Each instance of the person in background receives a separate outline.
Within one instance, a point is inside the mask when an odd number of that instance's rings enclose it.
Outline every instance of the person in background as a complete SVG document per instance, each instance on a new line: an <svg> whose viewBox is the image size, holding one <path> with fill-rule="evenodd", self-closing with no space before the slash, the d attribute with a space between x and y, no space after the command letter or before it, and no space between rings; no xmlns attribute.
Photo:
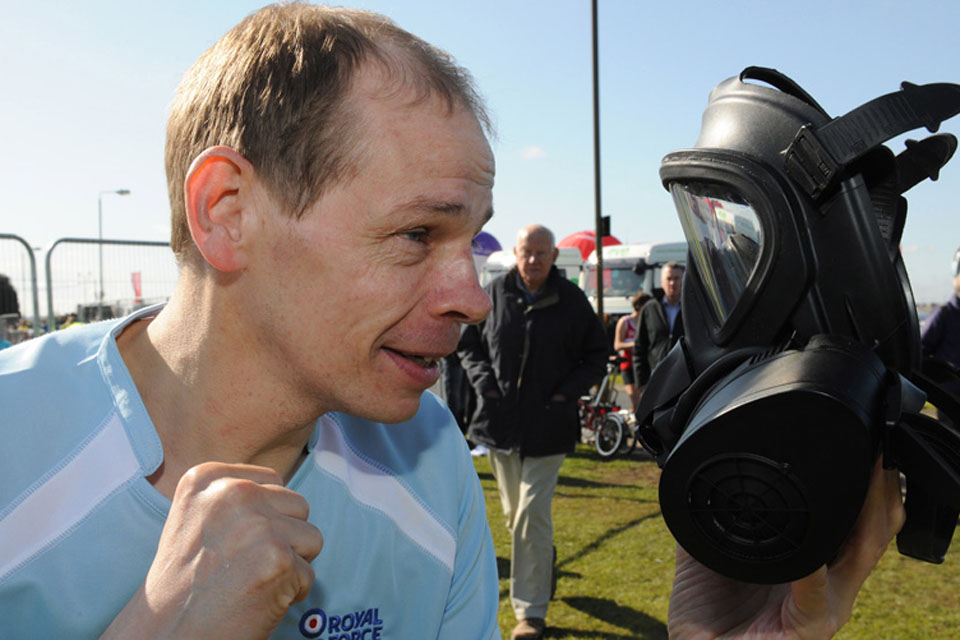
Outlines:
<svg viewBox="0 0 960 640"><path fill-rule="evenodd" d="M946 303L936 309L926 320L921 331L921 342L922 352L925 357L932 357L948 364L960 375L960 274L955 273L953 281L954 294ZM960 382L947 382L943 387L960 399ZM940 420L949 421L948 417L938 410L937 415Z"/></svg>
<svg viewBox="0 0 960 640"><path fill-rule="evenodd" d="M542 638L549 601L552 597L555 555L551 509L552 498L564 457L573 450L580 433L576 400L603 376L609 351L603 327L580 288L563 278L554 264L558 254L552 231L541 225L530 225L519 230L514 252L518 261L513 269L489 283L485 288L493 303L492 312L482 323L466 327L457 350L479 401L469 429L469 439L489 448L489 457L511 539L510 598L517 622L512 639Z"/></svg>
<svg viewBox="0 0 960 640"><path fill-rule="evenodd" d="M441 362L442 395L447 405L462 431L465 435L471 411L470 387L456 353L444 357Z"/></svg>
<svg viewBox="0 0 960 640"><path fill-rule="evenodd" d="M677 262L669 262L661 269L661 286L663 293L643 306L640 312L637 330L633 350L633 364L635 380L639 394L647 383L653 370L666 355L683 334L683 326L681 310L681 290L684 266Z"/></svg>
<svg viewBox="0 0 960 640"><path fill-rule="evenodd" d="M0 273L0 315L16 314L18 317L20 313L20 307L17 292L8 276Z"/></svg>
<svg viewBox="0 0 960 640"><path fill-rule="evenodd" d="M79 321L75 313L71 312L66 315L61 323L59 328L62 330L74 327L80 326L84 326L86 323Z"/></svg>
<svg viewBox="0 0 960 640"><path fill-rule="evenodd" d="M640 387L635 384L635 376L633 364L633 350L641 308L647 301L651 300L653 296L641 290L631 298L632 313L623 316L618 320L615 330L614 347L623 361L619 364L626 393L631 397L632 409L636 409L640 393Z"/></svg>
<svg viewBox="0 0 960 640"><path fill-rule="evenodd" d="M18 297L16 290L10 280L6 275L0 273L0 350L7 348L14 344L7 338L8 327L20 320L20 309Z"/></svg>

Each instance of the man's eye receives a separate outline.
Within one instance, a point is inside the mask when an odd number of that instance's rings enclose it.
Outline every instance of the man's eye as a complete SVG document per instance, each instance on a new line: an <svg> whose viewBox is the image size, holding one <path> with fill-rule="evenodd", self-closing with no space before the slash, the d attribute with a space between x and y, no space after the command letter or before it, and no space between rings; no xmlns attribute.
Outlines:
<svg viewBox="0 0 960 640"><path fill-rule="evenodd" d="M413 242L420 243L424 243L428 240L429 232L425 229L421 228L417 228L404 231L399 234L402 237Z"/></svg>

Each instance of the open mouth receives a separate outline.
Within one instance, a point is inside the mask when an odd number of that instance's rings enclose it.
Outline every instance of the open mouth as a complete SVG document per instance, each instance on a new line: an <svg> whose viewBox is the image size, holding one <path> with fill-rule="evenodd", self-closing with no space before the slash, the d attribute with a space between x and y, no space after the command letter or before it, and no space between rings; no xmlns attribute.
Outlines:
<svg viewBox="0 0 960 640"><path fill-rule="evenodd" d="M436 366L442 358L435 356L426 356L404 352L386 347L382 348L396 354L423 368L430 368Z"/></svg>

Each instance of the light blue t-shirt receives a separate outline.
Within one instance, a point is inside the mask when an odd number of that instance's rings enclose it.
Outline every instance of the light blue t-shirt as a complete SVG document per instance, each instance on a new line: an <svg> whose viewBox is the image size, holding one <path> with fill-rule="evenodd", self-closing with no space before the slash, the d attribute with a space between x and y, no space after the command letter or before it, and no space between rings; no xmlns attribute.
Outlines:
<svg viewBox="0 0 960 640"><path fill-rule="evenodd" d="M157 313L152 307L125 319L74 328L29 341L0 353L0 610L0 635L4 638L96 638L140 587L154 556L170 503L146 479L163 461L161 443L116 346L115 338L132 319ZM434 395L424 393L417 416L404 424L386 425L332 412L319 419L309 444L309 455L287 486L303 495L310 504L310 520L324 534L324 548L312 564L317 578L307 599L293 606L272 637L352 640L444 638L497 638L498 587L496 565L481 489L465 443L449 411Z"/></svg>

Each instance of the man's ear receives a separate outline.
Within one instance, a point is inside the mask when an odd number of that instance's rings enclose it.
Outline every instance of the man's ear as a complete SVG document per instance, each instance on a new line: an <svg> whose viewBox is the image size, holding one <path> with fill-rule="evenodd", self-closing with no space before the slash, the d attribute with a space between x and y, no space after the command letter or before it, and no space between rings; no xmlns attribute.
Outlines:
<svg viewBox="0 0 960 640"><path fill-rule="evenodd" d="M244 219L248 213L246 209L251 199L250 187L254 173L253 166L240 154L227 146L215 146L207 149L197 156L191 164L185 180L185 200L187 221L194 243L207 262L218 271L231 272L243 269L247 262L247 248L244 235Z"/></svg>

